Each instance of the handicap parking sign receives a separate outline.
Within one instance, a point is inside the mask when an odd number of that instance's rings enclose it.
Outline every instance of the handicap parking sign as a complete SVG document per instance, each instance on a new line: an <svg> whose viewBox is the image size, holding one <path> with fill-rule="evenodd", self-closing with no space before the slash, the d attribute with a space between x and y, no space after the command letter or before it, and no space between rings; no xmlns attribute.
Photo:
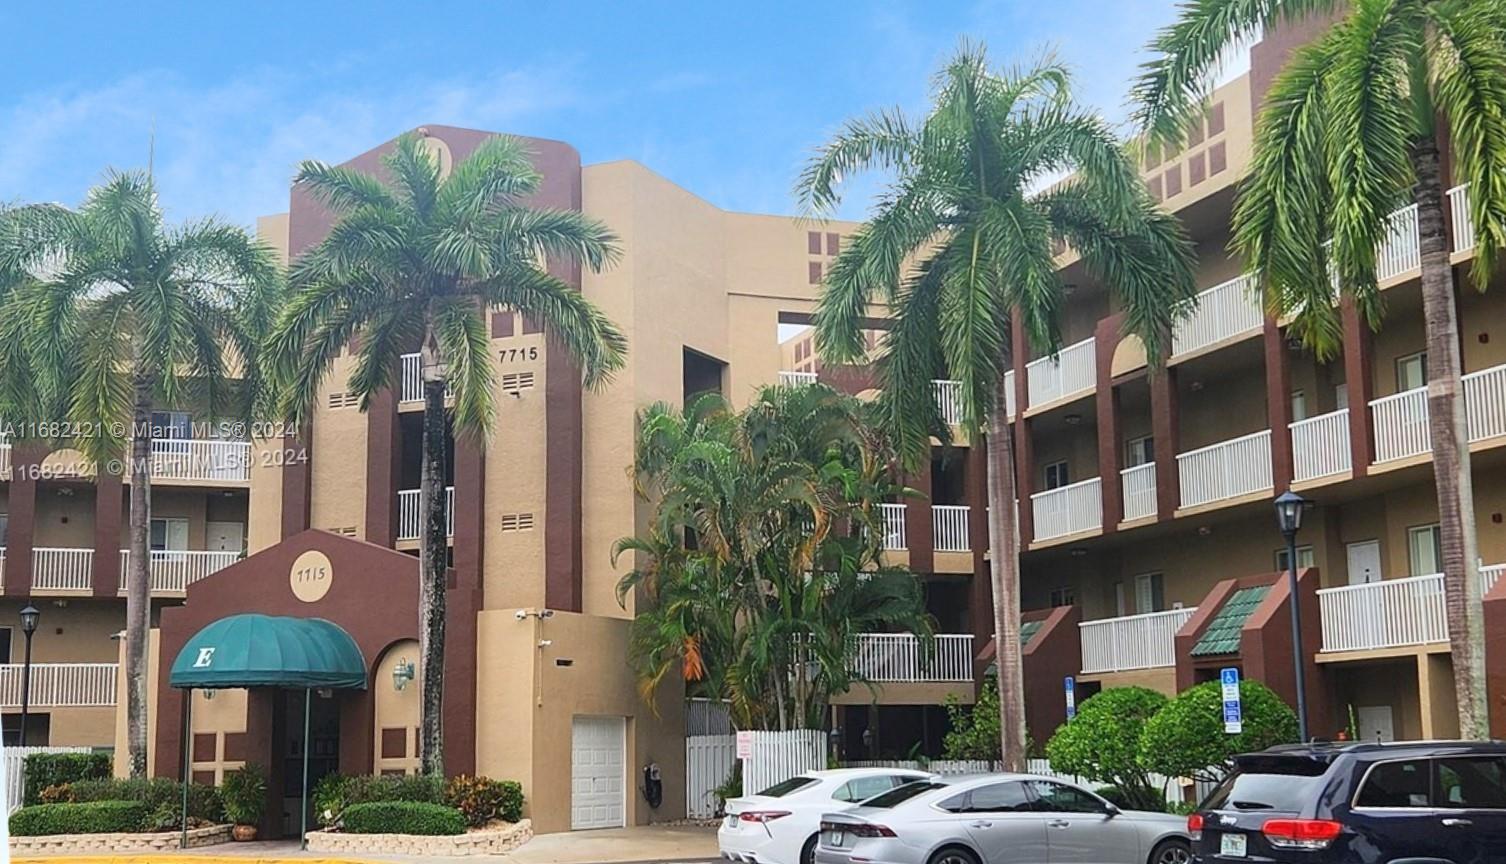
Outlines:
<svg viewBox="0 0 1506 864"><path fill-rule="evenodd" d="M1221 684L1225 733L1230 734L1240 734L1242 730L1242 706L1239 685L1239 669L1232 667L1221 669Z"/></svg>

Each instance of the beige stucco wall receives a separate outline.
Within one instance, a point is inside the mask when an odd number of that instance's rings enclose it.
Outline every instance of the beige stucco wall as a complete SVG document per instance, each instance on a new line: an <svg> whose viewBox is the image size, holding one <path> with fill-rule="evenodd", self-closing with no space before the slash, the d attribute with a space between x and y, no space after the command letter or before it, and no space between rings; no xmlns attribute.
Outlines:
<svg viewBox="0 0 1506 864"><path fill-rule="evenodd" d="M115 661L119 644L110 638L125 627L124 602L87 598L46 599L38 598L33 601L41 613L37 630L33 637L33 661L39 663L69 662L106 663ZM19 620L19 611L28 602L22 598L8 598L0 602L0 620L7 628ZM18 625L12 634L11 662L21 663L23 649L23 638Z"/></svg>
<svg viewBox="0 0 1506 864"><path fill-rule="evenodd" d="M500 393L496 396L497 421L492 438L487 443L485 466L486 484L484 499L486 535L483 550L483 578L487 608L505 608L542 605L544 596L544 561L546 513L546 479L544 454L548 445L545 427L546 356L549 349L542 334L522 335L520 327L515 327L515 336L492 340L494 370L500 382L502 374L529 372L535 375L535 387L519 391L517 396ZM500 531L505 514L534 514L532 530ZM532 348L537 350L536 359L525 359Z"/></svg>
<svg viewBox="0 0 1506 864"><path fill-rule="evenodd" d="M421 701L422 683L417 673L420 656L416 640L402 640L388 647L375 665L372 680L375 699L375 728L373 733L374 765L377 774L399 771L414 774L418 768L418 729L421 717ZM404 729L404 755L400 757L384 757L382 750L383 730ZM394 671L400 662L413 664L415 676L400 692L391 686Z"/></svg>
<svg viewBox="0 0 1506 864"><path fill-rule="evenodd" d="M367 415L354 406L332 409L328 407L331 392L346 392L349 375L354 366L353 357L346 351L332 363L330 371L319 388L317 404L319 408L312 430L312 453L317 455L311 461L310 523L312 527L334 531L354 529L356 537L366 537L364 481L366 474L366 445Z"/></svg>

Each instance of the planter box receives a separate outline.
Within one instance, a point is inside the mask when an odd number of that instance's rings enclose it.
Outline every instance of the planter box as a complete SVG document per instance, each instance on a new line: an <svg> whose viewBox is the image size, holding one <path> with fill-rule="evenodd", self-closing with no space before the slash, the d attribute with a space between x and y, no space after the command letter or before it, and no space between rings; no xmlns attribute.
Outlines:
<svg viewBox="0 0 1506 864"><path fill-rule="evenodd" d="M437 836L398 834L360 834L339 832L311 831L307 836L309 851L353 855L408 855L424 860L432 858L504 854L520 846L533 836L531 820L525 819L517 823L499 828L478 830L459 835Z"/></svg>
<svg viewBox="0 0 1506 864"><path fill-rule="evenodd" d="M12 855L18 857L37 854L70 856L122 852L164 852L178 849L182 834L178 831L145 833L109 833L14 837L9 838L9 848ZM188 848L197 848L231 842L231 826L227 824L193 829L187 832Z"/></svg>

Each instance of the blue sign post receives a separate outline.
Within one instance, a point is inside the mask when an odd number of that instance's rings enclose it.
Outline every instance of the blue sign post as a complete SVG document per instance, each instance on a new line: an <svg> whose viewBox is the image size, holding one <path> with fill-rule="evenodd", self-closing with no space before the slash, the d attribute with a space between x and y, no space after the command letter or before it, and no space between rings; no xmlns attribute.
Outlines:
<svg viewBox="0 0 1506 864"><path fill-rule="evenodd" d="M1240 684L1239 669L1232 667L1221 669L1221 678L1224 725L1226 734L1240 734L1242 730L1242 705L1240 695Z"/></svg>
<svg viewBox="0 0 1506 864"><path fill-rule="evenodd" d="M1066 705L1066 716L1069 721L1075 718L1077 712L1075 696L1075 681L1073 676L1066 676L1064 682Z"/></svg>

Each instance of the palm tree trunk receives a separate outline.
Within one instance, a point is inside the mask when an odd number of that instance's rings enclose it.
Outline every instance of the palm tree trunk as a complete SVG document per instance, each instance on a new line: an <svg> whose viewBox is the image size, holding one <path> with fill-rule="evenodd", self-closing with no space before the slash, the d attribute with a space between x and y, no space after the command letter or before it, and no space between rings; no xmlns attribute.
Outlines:
<svg viewBox="0 0 1506 864"><path fill-rule="evenodd" d="M1489 737L1488 707L1483 646L1484 628L1469 450L1462 392L1460 344L1452 271L1444 227L1444 209L1439 150L1435 141L1430 137L1418 142L1413 151L1420 239L1421 287L1424 309L1427 347L1429 428L1438 507L1446 608L1461 738L1479 740Z"/></svg>
<svg viewBox="0 0 1506 864"><path fill-rule="evenodd" d="M447 385L436 347L427 339L422 354L424 403L420 495L420 512L422 523L420 558L420 608L421 722L419 748L422 774L432 776L444 776L442 749L446 600L449 542L445 510L446 420L445 394Z"/></svg>
<svg viewBox="0 0 1506 864"><path fill-rule="evenodd" d="M1019 553L1016 499L1017 495L1012 435L1005 414L1006 396L1004 379L1001 375L996 385L995 408L987 423L987 478L988 482L990 558L994 612L994 631L998 672L1001 751L1004 772L1022 772L1026 766L1026 733L1023 707L1024 697L1022 658L1020 647Z"/></svg>
<svg viewBox="0 0 1506 864"><path fill-rule="evenodd" d="M146 652L150 620L149 544L151 511L151 416L153 404L153 389L151 376L139 373L135 379L133 414L130 443L129 551L126 578L126 619L125 654L127 686L127 749L131 777L145 777L147 773L148 728Z"/></svg>

